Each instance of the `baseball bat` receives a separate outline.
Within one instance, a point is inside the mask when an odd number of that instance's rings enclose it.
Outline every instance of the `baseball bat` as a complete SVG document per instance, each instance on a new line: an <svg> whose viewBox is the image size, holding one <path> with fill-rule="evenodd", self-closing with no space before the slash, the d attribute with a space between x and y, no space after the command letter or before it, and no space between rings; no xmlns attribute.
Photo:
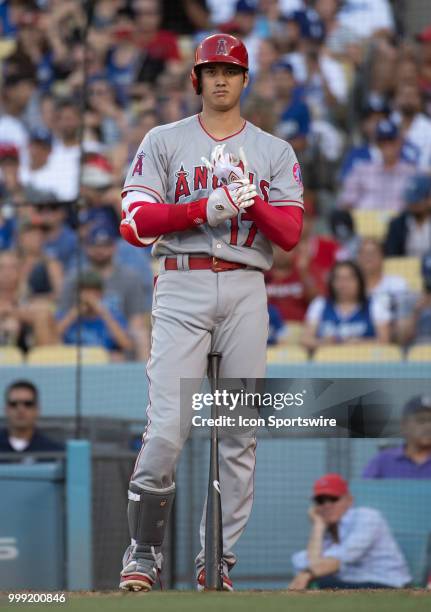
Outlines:
<svg viewBox="0 0 431 612"><path fill-rule="evenodd" d="M223 590L223 566L222 562L223 552L223 538L221 493L219 475L218 429L215 425L211 427L209 476L206 515L205 544L205 590ZM222 355L216 352L209 353L208 375L213 395L218 386L220 362ZM211 413L211 418L216 419L218 415L218 406L213 402Z"/></svg>

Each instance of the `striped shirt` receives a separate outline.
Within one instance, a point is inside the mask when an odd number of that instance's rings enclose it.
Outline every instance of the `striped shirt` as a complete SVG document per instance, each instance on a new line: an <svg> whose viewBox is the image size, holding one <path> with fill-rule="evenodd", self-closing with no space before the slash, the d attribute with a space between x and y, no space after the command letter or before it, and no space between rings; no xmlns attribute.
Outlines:
<svg viewBox="0 0 431 612"><path fill-rule="evenodd" d="M398 212L404 209L405 204L403 198L407 180L411 176L417 172L414 166L401 161L391 168L386 168L381 160L377 160L357 164L346 179L339 198L339 205L344 208L354 208L366 210L385 210Z"/></svg>

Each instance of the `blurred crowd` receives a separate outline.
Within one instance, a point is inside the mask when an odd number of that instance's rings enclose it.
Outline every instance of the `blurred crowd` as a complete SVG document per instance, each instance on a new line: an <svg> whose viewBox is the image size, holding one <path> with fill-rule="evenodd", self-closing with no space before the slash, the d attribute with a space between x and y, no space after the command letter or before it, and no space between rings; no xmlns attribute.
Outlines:
<svg viewBox="0 0 431 612"><path fill-rule="evenodd" d="M302 241L291 254L275 250L275 263L267 278L271 325L271 343L284 343L292 323L304 326L298 341L311 353L322 344L357 342L395 342L404 347L431 339L431 24L413 35L407 33L396 0L97 0L86 3L75 0L2 0L0 8L0 345L18 346L24 353L36 346L79 342L105 347L113 360L144 359L148 356L153 271L150 253L119 240L118 228L122 180L141 140L152 127L180 119L200 111L200 101L189 80L194 48L203 37L218 30L240 36L249 50L251 84L244 94L243 113L249 121L291 143L301 163L305 185L306 217ZM416 258L422 277L415 288L401 275L386 273L385 262L387 257ZM370 215L369 231L359 223L361 214ZM375 231L378 219L383 225L380 232Z"/></svg>

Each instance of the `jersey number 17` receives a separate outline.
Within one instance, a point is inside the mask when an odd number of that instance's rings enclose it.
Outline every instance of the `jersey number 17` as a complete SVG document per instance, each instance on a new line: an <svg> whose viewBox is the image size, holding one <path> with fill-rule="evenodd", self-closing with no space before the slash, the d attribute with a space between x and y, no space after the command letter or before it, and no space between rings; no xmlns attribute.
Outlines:
<svg viewBox="0 0 431 612"><path fill-rule="evenodd" d="M247 212L241 212L241 222L246 221L252 221L252 223L249 229L247 237L245 241L241 246L247 247L251 247L258 231L258 227L256 225L253 221L251 217ZM238 222L239 216L231 218L231 234L230 245L238 245L239 221Z"/></svg>

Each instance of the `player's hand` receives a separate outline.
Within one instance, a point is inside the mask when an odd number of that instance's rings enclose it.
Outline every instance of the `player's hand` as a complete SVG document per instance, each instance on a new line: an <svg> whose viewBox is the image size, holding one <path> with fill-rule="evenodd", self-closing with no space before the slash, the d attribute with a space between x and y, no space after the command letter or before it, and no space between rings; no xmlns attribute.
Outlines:
<svg viewBox="0 0 431 612"><path fill-rule="evenodd" d="M237 216L241 209L250 206L254 203L253 197L257 195L255 188L245 179L220 187L214 190L209 197L207 203L207 217L208 223L211 227L215 227L231 218Z"/></svg>
<svg viewBox="0 0 431 612"><path fill-rule="evenodd" d="M244 152L242 148L240 148L240 158L238 159L231 154L224 152L225 144L221 145L218 145L213 149L210 160L204 157L201 158L206 167L212 172L223 185L228 185L234 182L243 180L247 180L246 165L246 161Z"/></svg>
<svg viewBox="0 0 431 612"><path fill-rule="evenodd" d="M241 159L236 159L233 155L224 152L225 145L218 145L214 149L212 157L213 173L218 179L218 180L224 184L229 184L239 180L246 179L244 168L244 164L241 165Z"/></svg>
<svg viewBox="0 0 431 612"><path fill-rule="evenodd" d="M315 505L313 505L309 508L308 513L309 519L314 523L324 522L322 517L319 513L318 507Z"/></svg>
<svg viewBox="0 0 431 612"><path fill-rule="evenodd" d="M254 184L249 182L248 179L244 179L245 185L239 189L235 192L237 199L238 205L240 209L248 208L254 204L254 199L257 195L257 190Z"/></svg>

